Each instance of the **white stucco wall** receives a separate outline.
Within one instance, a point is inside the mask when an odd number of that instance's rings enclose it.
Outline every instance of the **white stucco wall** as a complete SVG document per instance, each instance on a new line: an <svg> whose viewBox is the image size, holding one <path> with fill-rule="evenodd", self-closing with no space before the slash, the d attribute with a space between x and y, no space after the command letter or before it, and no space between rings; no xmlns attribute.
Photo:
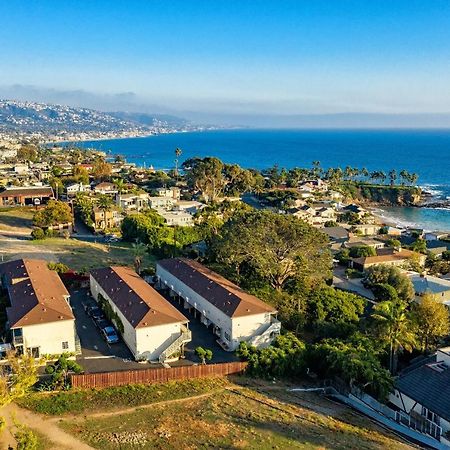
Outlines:
<svg viewBox="0 0 450 450"><path fill-rule="evenodd" d="M61 321L34 325L30 325L22 327L24 341L26 348L39 347L40 355L47 354L60 354L66 352L75 352L75 324L74 320L63 320ZM68 345L68 348L63 350L62 343L67 341Z"/></svg>
<svg viewBox="0 0 450 450"><path fill-rule="evenodd" d="M184 299L215 325L221 329L220 336L222 340L228 342L231 350L235 350L241 341L245 341L256 336L267 328L271 321L270 314L260 314L241 317L231 318L224 313L194 291L169 272L157 264L156 269L156 273L160 280ZM225 336L230 336L230 340Z"/></svg>
<svg viewBox="0 0 450 450"><path fill-rule="evenodd" d="M390 402L394 404L401 410L408 414L412 411L414 411L420 415L422 414L422 405L406 395L395 389L393 393L390 394L389 398ZM443 434L450 430L450 422L440 418L440 422L439 425L442 429Z"/></svg>
<svg viewBox="0 0 450 450"><path fill-rule="evenodd" d="M145 358L149 360L157 360L160 355L167 347L174 340L181 334L181 322L135 329L128 321L108 295L101 287L94 278L90 274L90 286L93 297L97 300L99 293L108 300L114 312L116 312L123 323L124 331L122 338L136 359Z"/></svg>

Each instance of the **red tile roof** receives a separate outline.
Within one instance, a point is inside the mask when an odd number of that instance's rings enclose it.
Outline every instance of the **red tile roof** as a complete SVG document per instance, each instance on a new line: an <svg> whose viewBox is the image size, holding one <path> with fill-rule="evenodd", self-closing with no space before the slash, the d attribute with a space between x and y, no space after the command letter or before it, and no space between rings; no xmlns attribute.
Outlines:
<svg viewBox="0 0 450 450"><path fill-rule="evenodd" d="M54 322L65 320L74 320L74 316L67 299L69 294L56 272L49 270L45 260L21 259L5 263L0 265L0 275L7 288L11 306L6 309L10 328L18 328L23 326Z"/></svg>

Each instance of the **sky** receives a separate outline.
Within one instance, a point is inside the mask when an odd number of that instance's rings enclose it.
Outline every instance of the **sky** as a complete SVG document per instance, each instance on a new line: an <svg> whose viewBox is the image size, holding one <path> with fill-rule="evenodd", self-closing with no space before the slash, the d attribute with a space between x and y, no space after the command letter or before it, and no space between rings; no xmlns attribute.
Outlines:
<svg viewBox="0 0 450 450"><path fill-rule="evenodd" d="M110 110L176 113L186 116L244 121L248 117L283 117L303 115L352 113L405 114L450 113L450 0L272 0L197 0L87 1L41 0L9 1L0 2L0 97L52 102Z"/></svg>

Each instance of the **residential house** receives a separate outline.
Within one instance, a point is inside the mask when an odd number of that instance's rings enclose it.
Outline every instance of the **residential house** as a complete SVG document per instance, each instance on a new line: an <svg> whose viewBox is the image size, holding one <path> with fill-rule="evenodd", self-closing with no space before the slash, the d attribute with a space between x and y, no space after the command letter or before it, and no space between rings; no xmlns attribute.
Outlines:
<svg viewBox="0 0 450 450"><path fill-rule="evenodd" d="M0 206L8 206L19 205L24 206L29 205L29 206L45 204L54 197L53 189L49 186L30 186L26 187L8 187L1 191L0 192Z"/></svg>
<svg viewBox="0 0 450 450"><path fill-rule="evenodd" d="M118 317L117 321L121 322L123 329L121 333L124 341L136 360L160 361L164 363L172 357L181 355L185 344L191 340L191 334L188 328L188 319L173 306L152 287L130 268L117 266L91 270L90 275L90 288L93 296L98 302L100 295L108 302L113 311Z"/></svg>
<svg viewBox="0 0 450 450"><path fill-rule="evenodd" d="M450 281L440 278L429 275L421 275L415 272L409 272L408 275L414 287L416 297L416 301L420 302L422 295L428 294L432 295L436 300L450 306Z"/></svg>
<svg viewBox="0 0 450 450"><path fill-rule="evenodd" d="M116 186L112 183L108 182L102 182L100 183L94 187L94 192L98 194L117 194L118 190Z"/></svg>
<svg viewBox="0 0 450 450"><path fill-rule="evenodd" d="M385 247L385 243L382 241L374 239L367 238L353 237L355 238L350 238L343 246L348 249L356 247L364 247L364 246L373 248L373 249L377 250L381 249ZM390 249L389 253L392 251Z"/></svg>
<svg viewBox="0 0 450 450"><path fill-rule="evenodd" d="M385 226L384 229L387 235L392 236L398 237L402 236L404 230L400 228L391 226Z"/></svg>
<svg viewBox="0 0 450 450"><path fill-rule="evenodd" d="M118 195L116 199L116 203L118 207L128 212L132 211L136 211L138 212L149 207L149 196L146 192L141 194L122 194Z"/></svg>
<svg viewBox="0 0 450 450"><path fill-rule="evenodd" d="M324 233L327 234L329 238L331 243L338 243L342 244L348 241L349 239L349 231L345 228L341 226L337 226L333 227L326 227L320 230Z"/></svg>
<svg viewBox="0 0 450 450"><path fill-rule="evenodd" d="M148 200L148 201L150 208L155 209L163 208L166 209L171 209L176 201L174 199L170 197L150 196L149 195Z"/></svg>
<svg viewBox="0 0 450 450"><path fill-rule="evenodd" d="M212 331L218 338L217 342L227 351L232 351L236 350L240 342L245 341L258 347L268 346L280 332L281 324L276 318L277 311L273 308L256 297L247 293L228 280L195 261L182 258L159 260L156 266L156 273L159 287L167 289L182 302L185 308L190 310L197 316L204 325L212 327Z"/></svg>
<svg viewBox="0 0 450 450"><path fill-rule="evenodd" d="M370 256L366 257L354 258L351 263L352 267L360 271L366 271L369 267L380 264L399 266L405 266L413 260L417 260L418 263L423 266L426 259L426 255L408 250L402 249L398 251L394 249L381 249L380 253L384 253L376 256Z"/></svg>
<svg viewBox="0 0 450 450"><path fill-rule="evenodd" d="M114 209L108 210L101 209L97 207L93 208L94 222L94 228L97 230L102 230L115 228L119 228L123 219L123 217L120 212Z"/></svg>
<svg viewBox="0 0 450 450"><path fill-rule="evenodd" d="M76 183L66 186L66 192L68 197L70 197L74 196L78 193L88 192L92 191L90 185L86 185L80 182L81 183Z"/></svg>
<svg viewBox="0 0 450 450"><path fill-rule="evenodd" d="M6 309L7 321L7 326L12 335L12 343L19 352L29 351L34 357L39 357L45 354L60 354L66 352L75 352L78 348L75 326L75 319L69 303L69 294L56 272L49 270L45 260L17 259L0 265L0 274L1 286L7 293L9 304Z"/></svg>
<svg viewBox="0 0 450 450"><path fill-rule="evenodd" d="M194 221L192 215L186 212L182 211L170 211L163 209L157 209L157 213L163 217L167 225L172 226L194 226Z"/></svg>
<svg viewBox="0 0 450 450"><path fill-rule="evenodd" d="M26 163L19 163L14 166L14 171L15 173L23 175L24 174L28 174L30 170L29 165Z"/></svg>
<svg viewBox="0 0 450 450"><path fill-rule="evenodd" d="M441 443L444 448L450 448L450 347L438 349L435 355L425 360L421 364L406 369L395 379L394 391L389 398L390 403L396 408L396 420L418 431L433 437Z"/></svg>
<svg viewBox="0 0 450 450"><path fill-rule="evenodd" d="M352 230L355 234L365 236L373 236L379 234L380 229L380 225L374 224L358 224L352 226Z"/></svg>
<svg viewBox="0 0 450 450"><path fill-rule="evenodd" d="M191 200L192 201L184 200L179 200L174 204L173 209L175 211L184 211L192 215L196 214L199 211L205 207L205 204L202 203L197 201Z"/></svg>
<svg viewBox="0 0 450 450"><path fill-rule="evenodd" d="M449 233L447 232L433 231L435 232L426 232L424 235L424 239L427 241L436 241L445 239L449 238Z"/></svg>
<svg viewBox="0 0 450 450"><path fill-rule="evenodd" d="M171 198L179 201L181 194L180 188L174 186L174 187L167 188L163 187L159 188L156 189L157 196Z"/></svg>

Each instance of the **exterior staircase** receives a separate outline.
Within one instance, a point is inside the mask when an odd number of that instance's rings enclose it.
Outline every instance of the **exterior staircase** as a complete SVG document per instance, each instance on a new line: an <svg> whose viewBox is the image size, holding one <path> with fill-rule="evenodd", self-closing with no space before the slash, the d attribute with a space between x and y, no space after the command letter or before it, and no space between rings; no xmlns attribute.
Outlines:
<svg viewBox="0 0 450 450"><path fill-rule="evenodd" d="M186 326L182 325L181 328L181 333L179 337L178 337L163 351L159 357L159 362L165 366L163 367L168 367L166 360L175 353L179 350L182 345L191 341L192 339L192 334L190 330Z"/></svg>

